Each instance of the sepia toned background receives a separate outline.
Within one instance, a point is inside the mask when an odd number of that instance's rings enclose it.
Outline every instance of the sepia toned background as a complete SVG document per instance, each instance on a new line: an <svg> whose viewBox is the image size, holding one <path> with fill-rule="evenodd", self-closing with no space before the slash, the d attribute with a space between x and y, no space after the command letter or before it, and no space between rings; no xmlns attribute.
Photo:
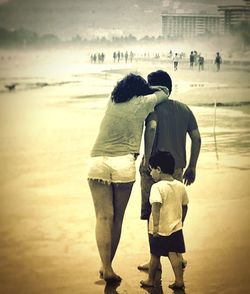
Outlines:
<svg viewBox="0 0 250 294"><path fill-rule="evenodd" d="M111 92L117 81L130 72L141 74L145 79L150 71L160 69L168 71L173 80L173 92L170 96L189 105L196 117L202 138L202 145L197 170L196 182L187 189L190 200L189 210L184 228L188 265L185 271L186 294L232 293L249 293L249 253L250 237L249 222L250 128L249 68L250 62L249 37L247 27L249 20L222 35L208 34L190 37L163 38L161 13L217 14L219 5L246 5L245 1L204 1L162 1L158 0L100 1L65 1L7 0L0 2L0 258L0 293L94 293L174 293L168 287L174 278L168 259L163 258L162 288L148 290L140 288L139 280L146 278L146 273L137 271L138 265L148 260L149 252L145 222L140 220L140 188L138 175L125 216L122 237L113 266L123 279L120 285L109 287L97 276L100 264L94 233L95 223L94 209L86 179L89 154L96 137ZM194 50L205 57L204 71L189 68L189 53ZM113 52L134 52L133 60L114 62L113 57ZM174 71L170 52L184 55L179 63L178 70ZM220 52L223 61L220 72L216 71L214 60L216 52ZM91 54L105 53L105 62L91 62ZM188 138L187 152L191 143Z"/></svg>

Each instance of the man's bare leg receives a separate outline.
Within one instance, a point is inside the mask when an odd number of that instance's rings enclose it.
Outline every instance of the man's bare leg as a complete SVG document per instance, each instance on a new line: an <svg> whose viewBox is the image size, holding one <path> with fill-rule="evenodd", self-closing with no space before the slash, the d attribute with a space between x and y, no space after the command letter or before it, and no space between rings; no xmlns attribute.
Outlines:
<svg viewBox="0 0 250 294"><path fill-rule="evenodd" d="M150 264L149 269L148 278L149 279L140 281L141 286L146 287L154 287L155 285L155 280L156 274L158 270L160 263L160 257L156 256L151 254Z"/></svg>

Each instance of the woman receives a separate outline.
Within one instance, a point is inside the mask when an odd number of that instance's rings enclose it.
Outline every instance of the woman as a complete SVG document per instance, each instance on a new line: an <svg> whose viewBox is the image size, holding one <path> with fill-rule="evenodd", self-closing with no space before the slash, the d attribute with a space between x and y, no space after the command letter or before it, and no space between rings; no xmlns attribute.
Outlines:
<svg viewBox="0 0 250 294"><path fill-rule="evenodd" d="M105 281L120 281L121 277L116 274L112 267L112 261L115 255L120 239L122 224L125 211L135 179L135 160L139 153L144 121L148 114L153 111L154 107L159 103L168 98L168 89L163 87L161 88L151 88L141 76L133 74L129 74L118 83L111 94L111 100L109 101L107 109L101 124L99 133L91 153L91 156L88 175L88 180L95 208L96 218L96 239L99 252L102 263L102 268L99 273Z"/></svg>

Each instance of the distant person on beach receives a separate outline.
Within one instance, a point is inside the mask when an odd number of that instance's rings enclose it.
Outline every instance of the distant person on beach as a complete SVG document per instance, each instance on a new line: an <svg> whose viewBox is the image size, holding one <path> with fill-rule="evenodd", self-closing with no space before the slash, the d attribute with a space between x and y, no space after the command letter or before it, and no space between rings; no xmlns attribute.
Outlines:
<svg viewBox="0 0 250 294"><path fill-rule="evenodd" d="M155 106L168 98L169 92L167 88L163 87L150 87L146 81L139 75L129 74L117 83L111 94L111 98L109 102L95 143L92 150L89 165L88 176L88 180L94 204L96 216L96 240L102 264L100 271L100 276L107 282L121 281L121 277L115 273L112 267L112 262L116 252L119 243L124 215L127 204L129 200L132 188L135 181L135 161L139 153L144 121L148 114L153 111Z"/></svg>
<svg viewBox="0 0 250 294"><path fill-rule="evenodd" d="M132 63L134 56L134 54L131 50L130 52L129 56L130 60L131 64Z"/></svg>
<svg viewBox="0 0 250 294"><path fill-rule="evenodd" d="M101 56L101 60L103 64L105 57L105 55L102 51Z"/></svg>
<svg viewBox="0 0 250 294"><path fill-rule="evenodd" d="M196 67L198 64L198 55L197 51L195 51L193 52L194 56L194 63Z"/></svg>
<svg viewBox="0 0 250 294"><path fill-rule="evenodd" d="M219 52L217 52L216 55L214 63L216 64L216 67L217 71L220 71L220 66L222 62L222 59Z"/></svg>
<svg viewBox="0 0 250 294"><path fill-rule="evenodd" d="M98 63L101 63L102 62L102 58L101 53L98 53Z"/></svg>
<svg viewBox="0 0 250 294"><path fill-rule="evenodd" d="M93 54L91 54L90 59L91 63L93 63Z"/></svg>
<svg viewBox="0 0 250 294"><path fill-rule="evenodd" d="M190 68L193 69L194 61L195 61L195 57L193 51L191 51L189 59L190 61Z"/></svg>
<svg viewBox="0 0 250 294"><path fill-rule="evenodd" d="M187 212L188 198L184 184L174 179L173 175L175 171L175 161L171 153L164 151L159 151L150 157L149 161L150 173L155 182L152 186L150 194L150 202L152 206L152 211L150 216L148 229L150 249L151 256L148 277L148 279L140 282L143 287L155 287L155 282L156 274L160 266L160 256L168 256L175 276L175 282L168 287L175 290L184 288L182 261L181 254L185 252L185 246L182 228Z"/></svg>
<svg viewBox="0 0 250 294"><path fill-rule="evenodd" d="M126 50L125 55L125 61L127 64L128 58L128 52Z"/></svg>
<svg viewBox="0 0 250 294"><path fill-rule="evenodd" d="M201 52L198 57L199 71L203 70L202 71L204 70L204 58L201 54Z"/></svg>
<svg viewBox="0 0 250 294"><path fill-rule="evenodd" d="M171 153L175 160L175 170L173 176L176 180L183 182L183 178L186 185L190 185L195 181L196 173L196 166L199 155L201 143L201 139L196 120L192 112L187 105L175 100L168 99L155 107L155 111L149 114L145 121L144 146L144 155L140 166L141 186L141 220L148 220L151 212L151 206L149 202L150 189L154 182L148 169L150 156L159 151L167 151ZM171 95L172 87L172 80L166 71L159 70L148 75L148 82L151 86L155 85L159 85L167 87ZM188 165L183 176L183 172L186 166L186 135L188 134L191 140L191 151ZM149 266L148 262L138 266L138 270L148 270ZM183 259L183 268L187 262Z"/></svg>
<svg viewBox="0 0 250 294"><path fill-rule="evenodd" d="M173 59L174 65L174 69L176 72L178 68L179 58L179 57L177 53L175 53L175 55Z"/></svg>
<svg viewBox="0 0 250 294"><path fill-rule="evenodd" d="M115 63L116 62L117 54L116 52L113 52L113 62Z"/></svg>

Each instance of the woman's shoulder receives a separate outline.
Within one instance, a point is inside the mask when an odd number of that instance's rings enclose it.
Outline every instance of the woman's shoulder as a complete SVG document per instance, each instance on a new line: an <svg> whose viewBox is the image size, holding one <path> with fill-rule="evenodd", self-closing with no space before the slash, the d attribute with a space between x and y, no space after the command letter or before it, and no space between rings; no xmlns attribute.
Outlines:
<svg viewBox="0 0 250 294"><path fill-rule="evenodd" d="M183 182L180 181L176 179L175 179L172 181L173 185L179 186L183 186L184 188L184 186Z"/></svg>
<svg viewBox="0 0 250 294"><path fill-rule="evenodd" d="M127 102L134 104L144 104L148 102L151 102L152 100L156 100L156 94L154 93L146 95L135 96L129 101Z"/></svg>

